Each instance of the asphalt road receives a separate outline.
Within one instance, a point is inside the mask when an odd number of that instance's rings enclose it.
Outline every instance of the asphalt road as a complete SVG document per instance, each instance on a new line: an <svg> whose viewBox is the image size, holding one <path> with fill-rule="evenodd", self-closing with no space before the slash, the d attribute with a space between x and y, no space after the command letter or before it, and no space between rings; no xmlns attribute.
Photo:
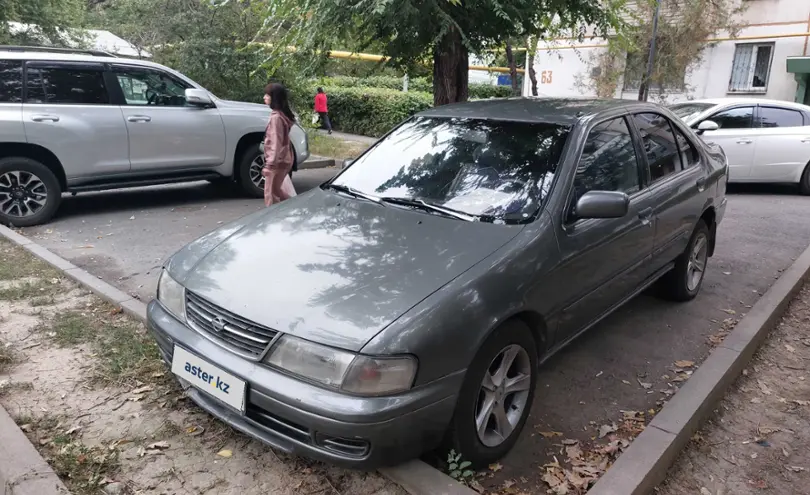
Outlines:
<svg viewBox="0 0 810 495"><path fill-rule="evenodd" d="M648 410L664 396L658 391L667 387L663 376L677 359L700 362L710 351L707 339L733 311L738 319L810 243L810 198L798 196L793 189L751 188L730 195L726 218L720 227L716 253L710 263L703 289L697 300L684 304L667 303L645 293L583 336L543 366L537 395L523 437L487 485L494 487L513 479L521 489L542 493L541 468L558 450L539 431L558 431L568 437L587 441L599 425L618 421L622 410ZM66 197L59 215L52 223L23 232L67 259L146 301L153 295L159 267L165 259L184 244L230 220L262 207L261 201L235 197L206 184L189 185L118 191ZM334 169L300 171L294 181L299 193L329 178ZM654 385L648 390L639 385L638 380Z"/></svg>

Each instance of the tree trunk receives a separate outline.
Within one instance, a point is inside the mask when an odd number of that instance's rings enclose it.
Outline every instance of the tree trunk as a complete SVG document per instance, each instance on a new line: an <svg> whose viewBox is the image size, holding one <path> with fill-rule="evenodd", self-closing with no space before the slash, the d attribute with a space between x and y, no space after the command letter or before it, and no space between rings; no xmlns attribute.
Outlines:
<svg viewBox="0 0 810 495"><path fill-rule="evenodd" d="M517 70L511 43L506 43L506 56L508 65L510 72L510 76L513 96L520 96L520 91L518 87Z"/></svg>
<svg viewBox="0 0 810 495"><path fill-rule="evenodd" d="M531 92L532 96L538 96L537 83L537 79L535 69L535 60L537 52L537 44L532 42L531 37L527 43L527 49L528 53L527 62L527 69L528 75L530 79Z"/></svg>
<svg viewBox="0 0 810 495"><path fill-rule="evenodd" d="M434 48L433 65L433 80L434 106L438 106L451 103L467 101L468 97L468 84L469 58L467 49L462 42L461 34L452 27Z"/></svg>

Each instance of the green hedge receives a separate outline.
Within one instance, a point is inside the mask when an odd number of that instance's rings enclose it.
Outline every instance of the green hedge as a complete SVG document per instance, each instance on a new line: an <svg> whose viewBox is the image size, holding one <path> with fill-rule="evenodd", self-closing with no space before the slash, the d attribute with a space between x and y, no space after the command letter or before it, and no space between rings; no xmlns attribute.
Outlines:
<svg viewBox="0 0 810 495"><path fill-rule="evenodd" d="M328 96L329 114L334 128L344 132L369 136L379 137L404 120L418 112L431 108L433 103L433 97L430 93L411 91L404 93L398 90L367 87L340 87L323 85L324 90ZM314 99L315 88L313 87L310 93Z"/></svg>
<svg viewBox="0 0 810 495"><path fill-rule="evenodd" d="M402 78L389 76L372 76L363 78L346 76L335 76L320 79L319 84L325 87L362 87L383 88L395 90L402 90ZM511 96L511 86L496 86L479 83L469 84L469 95L471 99L499 98ZM432 81L427 78L414 78L409 81L409 91L425 92L432 93Z"/></svg>

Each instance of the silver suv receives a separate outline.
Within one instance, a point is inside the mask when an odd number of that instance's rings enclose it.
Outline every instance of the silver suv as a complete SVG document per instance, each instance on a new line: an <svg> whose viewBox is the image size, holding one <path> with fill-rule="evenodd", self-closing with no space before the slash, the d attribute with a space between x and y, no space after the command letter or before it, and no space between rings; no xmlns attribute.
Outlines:
<svg viewBox="0 0 810 495"><path fill-rule="evenodd" d="M62 194L191 181L234 182L249 196L263 196L263 157L259 149L270 111L265 105L221 100L182 74L152 62L117 57L104 52L0 46L0 223L21 227L46 223L57 211ZM295 124L290 135L297 166L309 157L307 137L303 129Z"/></svg>

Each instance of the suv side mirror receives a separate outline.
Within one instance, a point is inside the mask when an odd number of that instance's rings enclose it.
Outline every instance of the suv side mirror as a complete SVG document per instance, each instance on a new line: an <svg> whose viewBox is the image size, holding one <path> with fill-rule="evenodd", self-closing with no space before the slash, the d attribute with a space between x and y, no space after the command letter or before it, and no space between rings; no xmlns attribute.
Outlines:
<svg viewBox="0 0 810 495"><path fill-rule="evenodd" d="M707 131L715 131L719 129L719 125L715 122L711 120L704 120L698 125L697 130L697 134L700 135Z"/></svg>
<svg viewBox="0 0 810 495"><path fill-rule="evenodd" d="M209 95L206 91L199 89L194 88L190 88L185 90L185 98L187 103L194 106L201 107L210 107L214 104Z"/></svg>
<svg viewBox="0 0 810 495"><path fill-rule="evenodd" d="M578 219L605 218L620 218L626 216L629 210L629 197L626 193L611 191L591 191L584 194L576 203L574 210L574 217Z"/></svg>

